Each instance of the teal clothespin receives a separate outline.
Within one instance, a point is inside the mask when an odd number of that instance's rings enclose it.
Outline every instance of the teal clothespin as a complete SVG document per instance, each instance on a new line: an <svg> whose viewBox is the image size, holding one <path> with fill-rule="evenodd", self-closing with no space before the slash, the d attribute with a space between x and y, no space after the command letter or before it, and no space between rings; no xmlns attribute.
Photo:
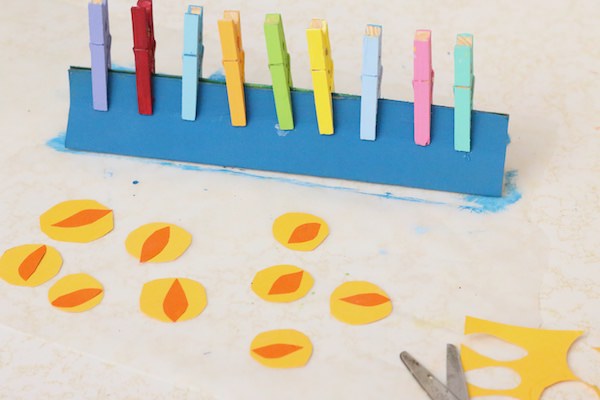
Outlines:
<svg viewBox="0 0 600 400"><path fill-rule="evenodd" d="M290 57L287 49L281 16L280 14L267 14L265 20L264 27L270 71L272 80L274 98L279 127L280 130L294 130L294 125L291 96L292 80L290 66Z"/></svg>
<svg viewBox="0 0 600 400"><path fill-rule="evenodd" d="M184 42L183 61L182 84L182 119L192 121L196 119L196 115L198 94L198 82L202 74L202 63L204 47L202 35L203 23L203 7L199 6L190 5L184 17Z"/></svg>
<svg viewBox="0 0 600 400"><path fill-rule="evenodd" d="M381 62L382 32L382 27L378 25L367 25L366 31L363 40L363 54L361 102L360 127L360 136L361 140L376 140L376 127L378 100L380 97L381 81L383 68Z"/></svg>
<svg viewBox="0 0 600 400"><path fill-rule="evenodd" d="M474 79L473 70L473 34L458 34L454 51L455 75L454 95L455 97L454 122L454 147L456 151L471 152L471 116L473 100Z"/></svg>

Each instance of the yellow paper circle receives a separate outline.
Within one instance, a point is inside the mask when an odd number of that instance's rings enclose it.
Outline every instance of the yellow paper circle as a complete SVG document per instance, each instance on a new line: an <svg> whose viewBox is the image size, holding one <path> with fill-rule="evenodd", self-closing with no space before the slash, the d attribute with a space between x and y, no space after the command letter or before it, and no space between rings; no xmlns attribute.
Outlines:
<svg viewBox="0 0 600 400"><path fill-rule="evenodd" d="M141 262L147 262L156 263L172 261L181 256L187 249L191 243L192 237L187 231L173 224L158 222L160 223L149 223L138 228L129 234L126 240L125 245L128 252L130 254Z"/></svg>
<svg viewBox="0 0 600 400"><path fill-rule="evenodd" d="M306 271L298 267L290 265L277 265L259 271L255 276L251 284L252 290L261 298L267 301L274 302L289 302L297 300L305 296L311 288L314 282L312 276Z"/></svg>
<svg viewBox="0 0 600 400"><path fill-rule="evenodd" d="M62 258L58 251L53 247L41 244L26 244L8 249L0 258L0 278L13 285L31 287L38 286L48 281L58 274L62 265Z"/></svg>
<svg viewBox="0 0 600 400"><path fill-rule="evenodd" d="M268 367L275 368L292 368L304 366L309 360L312 354L312 344L309 338L301 332L289 329L282 330L274 330L261 333L255 337L250 346L250 353L251 357L261 364Z"/></svg>
<svg viewBox="0 0 600 400"><path fill-rule="evenodd" d="M337 319L343 322L354 325L367 324L387 317L392 311L392 303L387 294L379 287L371 283L363 281L351 281L343 284L337 287L332 294L330 300L330 310L332 315Z"/></svg>
<svg viewBox="0 0 600 400"><path fill-rule="evenodd" d="M58 241L86 243L98 239L110 232L113 228L113 211L98 202L91 200L72 200L59 203L40 216L40 226L42 231L51 238Z"/></svg>
<svg viewBox="0 0 600 400"><path fill-rule="evenodd" d="M287 213L279 217L274 221L272 231L276 240L288 249L299 251L312 251L322 243L327 236L329 232L328 226L325 221L318 217L307 213Z"/></svg>
<svg viewBox="0 0 600 400"><path fill-rule="evenodd" d="M64 311L71 312L80 312L89 310L99 304L103 298L104 292L102 284L90 275L83 273L79 273L65 276L58 281L49 289L48 298L50 303L55 307Z"/></svg>
<svg viewBox="0 0 600 400"><path fill-rule="evenodd" d="M192 319L200 315L207 305L207 298L205 288L199 282L185 278L167 278L150 281L146 283L143 287L140 298L140 308L143 313L152 318L165 322L180 322Z"/></svg>

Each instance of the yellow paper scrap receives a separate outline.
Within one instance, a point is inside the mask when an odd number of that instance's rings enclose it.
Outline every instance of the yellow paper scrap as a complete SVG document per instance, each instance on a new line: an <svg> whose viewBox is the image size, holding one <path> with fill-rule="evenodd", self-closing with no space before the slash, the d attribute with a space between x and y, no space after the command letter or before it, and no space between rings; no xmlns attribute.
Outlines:
<svg viewBox="0 0 600 400"><path fill-rule="evenodd" d="M508 361L499 361L482 355L463 345L461 349L461 356L464 370L469 371L489 367L505 367L511 369L520 375L521 381L519 385L511 389L488 389L469 384L469 393L471 397L488 396L504 396L511 397L521 400L538 400L546 388L561 382L572 381L582 381L571 372L567 360L567 354L572 344L582 335L584 331L548 330L513 326L470 317L466 317L464 334L488 334L512 344L519 346L527 351L527 355L520 359ZM600 394L597 387L590 386Z"/></svg>

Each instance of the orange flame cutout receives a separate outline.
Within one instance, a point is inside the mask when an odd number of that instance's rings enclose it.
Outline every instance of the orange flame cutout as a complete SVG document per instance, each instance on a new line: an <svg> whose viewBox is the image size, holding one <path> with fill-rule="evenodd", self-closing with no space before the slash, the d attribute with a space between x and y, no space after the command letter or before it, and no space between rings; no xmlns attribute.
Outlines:
<svg viewBox="0 0 600 400"><path fill-rule="evenodd" d="M375 293L363 293L339 299L352 304L366 307L370 307L379 305L390 301L390 299L382 295Z"/></svg>
<svg viewBox="0 0 600 400"><path fill-rule="evenodd" d="M73 228L91 224L95 222L101 218L112 212L112 210L100 209L86 209L88 210L83 210L63 220L53 224L52 226L66 228Z"/></svg>
<svg viewBox="0 0 600 400"><path fill-rule="evenodd" d="M303 276L304 270L280 276L272 285L268 294L271 295L286 294L295 292L300 286Z"/></svg>
<svg viewBox="0 0 600 400"><path fill-rule="evenodd" d="M168 226L163 228L159 229L150 235L143 244L140 256L140 262L146 262L150 260L155 257L162 252L168 243L170 238L170 227Z"/></svg>
<svg viewBox="0 0 600 400"><path fill-rule="evenodd" d="M286 356L303 348L304 347L290 344L273 344L270 345L254 349L253 348L253 352L264 358L272 359L279 358Z"/></svg>
<svg viewBox="0 0 600 400"><path fill-rule="evenodd" d="M89 288L85 289L81 289L56 298L51 304L56 307L67 308L79 306L101 294L103 290L96 288Z"/></svg>
<svg viewBox="0 0 600 400"><path fill-rule="evenodd" d="M25 258L18 268L18 272L21 278L26 281L33 275L37 269L40 263L46 254L47 248L44 244L37 249Z"/></svg>
<svg viewBox="0 0 600 400"><path fill-rule="evenodd" d="M166 315L175 323L187 310L189 304L185 293L182 286L178 279L175 280L167 293L163 302L163 309Z"/></svg>
<svg viewBox="0 0 600 400"><path fill-rule="evenodd" d="M314 239L318 235L321 225L320 223L308 223L298 226L293 232L288 240L288 244L301 243L307 242Z"/></svg>

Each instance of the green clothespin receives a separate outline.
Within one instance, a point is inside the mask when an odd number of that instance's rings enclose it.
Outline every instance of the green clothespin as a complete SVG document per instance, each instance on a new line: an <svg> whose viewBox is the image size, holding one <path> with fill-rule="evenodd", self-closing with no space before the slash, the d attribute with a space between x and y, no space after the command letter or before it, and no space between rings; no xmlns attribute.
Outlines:
<svg viewBox="0 0 600 400"><path fill-rule="evenodd" d="M454 50L455 76L454 95L455 99L454 118L454 147L456 151L471 152L471 118L473 99L474 80L473 69L473 34L464 33L457 35L456 45Z"/></svg>
<svg viewBox="0 0 600 400"><path fill-rule="evenodd" d="M280 130L293 130L294 126L291 97L292 81L290 67L290 57L287 50L282 20L280 14L267 14L265 20L264 27L270 71L272 79L273 90L276 110Z"/></svg>

